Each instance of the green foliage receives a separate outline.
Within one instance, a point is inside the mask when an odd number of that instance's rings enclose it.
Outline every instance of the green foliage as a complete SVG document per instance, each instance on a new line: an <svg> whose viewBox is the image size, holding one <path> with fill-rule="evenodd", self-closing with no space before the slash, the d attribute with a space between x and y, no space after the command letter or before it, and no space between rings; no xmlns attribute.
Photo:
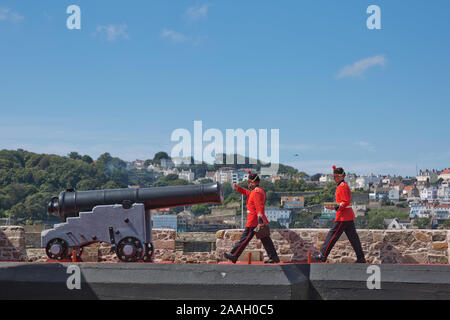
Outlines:
<svg viewBox="0 0 450 320"><path fill-rule="evenodd" d="M431 218L415 218L413 224L415 226L419 228L420 229L431 229Z"/></svg>
<svg viewBox="0 0 450 320"><path fill-rule="evenodd" d="M450 229L450 219L447 219L442 225L443 228L446 229Z"/></svg>
<svg viewBox="0 0 450 320"><path fill-rule="evenodd" d="M394 205L397 207L400 208L406 208L408 207L408 203L406 202L400 202Z"/></svg>
<svg viewBox="0 0 450 320"><path fill-rule="evenodd" d="M315 214L313 214L301 212L302 213L295 213L291 222L289 226L291 228L313 228L315 227L314 218Z"/></svg>
<svg viewBox="0 0 450 320"><path fill-rule="evenodd" d="M316 204L321 204L325 202L332 202L335 200L336 184L334 183L329 183L329 184L324 187L324 188L319 190L315 195L316 196L309 197L305 197L305 206L308 206Z"/></svg>
<svg viewBox="0 0 450 320"><path fill-rule="evenodd" d="M203 215L207 215L211 213L211 206L208 204L202 204L198 205L192 206L191 210L194 215L198 216Z"/></svg>
<svg viewBox="0 0 450 320"><path fill-rule="evenodd" d="M130 184L140 183L150 185L153 181L150 176L135 174L126 170L126 162L107 153L100 156L95 163L92 158L86 155L82 156L75 152L71 152L67 157L63 157L55 155L39 154L28 152L20 149L16 151L0 150L0 216L11 216L20 223L50 220L46 212L46 206L51 197L68 188L74 188L79 191L88 190L126 188Z"/></svg>
<svg viewBox="0 0 450 320"><path fill-rule="evenodd" d="M366 213L364 220L361 217L360 221L367 221L366 229L385 229L384 219L392 219L397 218L401 220L406 220L409 216L409 212L406 211L402 211L394 209L369 209Z"/></svg>
<svg viewBox="0 0 450 320"><path fill-rule="evenodd" d="M160 165L161 164L161 160L164 159L170 159L169 155L165 152L160 152L156 153L153 159L153 163L156 164Z"/></svg>
<svg viewBox="0 0 450 320"><path fill-rule="evenodd" d="M278 221L270 221L269 224L270 229L285 229L285 227L281 225Z"/></svg>
<svg viewBox="0 0 450 320"><path fill-rule="evenodd" d="M185 180L179 179L177 174L170 174L169 175L161 177L161 178L157 180L154 184L155 187L172 186L188 185L189 183Z"/></svg>

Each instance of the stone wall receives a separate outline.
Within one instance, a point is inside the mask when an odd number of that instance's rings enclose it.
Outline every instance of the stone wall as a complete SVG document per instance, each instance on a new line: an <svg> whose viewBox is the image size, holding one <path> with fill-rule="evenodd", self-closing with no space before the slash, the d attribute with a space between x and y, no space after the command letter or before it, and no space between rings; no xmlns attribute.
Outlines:
<svg viewBox="0 0 450 320"><path fill-rule="evenodd" d="M184 258L175 256L175 243L176 233L174 230L166 229L152 229L152 237L155 248L155 261L180 260ZM99 262L116 261L118 260L116 254L110 251L111 245L104 243L97 243L84 247L82 257L83 261L88 262ZM43 262L47 260L45 249L41 248L37 249L30 249L26 250L26 254L23 258L30 262ZM198 254L197 260L204 260L203 256L202 254ZM20 236L23 242L24 236L22 227L22 234ZM215 255L212 253L211 257L215 260ZM1 254L1 247L0 249L0 256ZM21 228L21 227L14 227L17 228ZM2 260L1 255L0 260Z"/></svg>
<svg viewBox="0 0 450 320"><path fill-rule="evenodd" d="M18 261L25 260L26 254L25 248L24 233L24 228L19 226L0 226L0 261Z"/></svg>
<svg viewBox="0 0 450 320"><path fill-rule="evenodd" d="M386 263L421 264L449 264L449 251L450 231L444 230L404 230L400 231L384 230L357 230L368 262L375 264ZM285 262L306 261L308 250L317 255L327 235L329 229L292 229L288 230L272 230L271 236L281 260ZM329 256L328 261L332 263L353 263L356 259L355 254L344 232ZM230 251L234 243L239 240L242 230L221 230L216 233L216 256L218 260L223 260L223 252ZM248 244L247 251L243 255L250 251L259 250L266 260L267 255L260 241L255 238Z"/></svg>
<svg viewBox="0 0 450 320"><path fill-rule="evenodd" d="M426 264L449 264L450 251L449 247L450 237L450 231L446 230L358 230L367 261L374 264L385 263ZM155 261L170 261L176 263L216 263L223 260L223 253L231 250L235 242L239 240L242 230L231 229L218 231L216 235L216 252L200 252L184 253L176 249L176 232L168 229L154 229L152 233L155 250ZM272 230L271 236L281 260L285 262L306 261L308 252L317 253L328 233L328 229L292 229L288 230ZM41 262L47 259L44 249L29 249L25 251L25 237L23 227L13 226L1 226L0 231L0 260L4 261L23 260L34 262ZM351 246L344 233L333 249L329 257L329 263L350 263L355 261L355 255ZM117 261L115 254L110 252L110 245L97 243L84 248L83 260L91 262ZM248 251L252 254L253 260L268 259L260 241L254 238L247 248L245 253L240 257L246 261Z"/></svg>

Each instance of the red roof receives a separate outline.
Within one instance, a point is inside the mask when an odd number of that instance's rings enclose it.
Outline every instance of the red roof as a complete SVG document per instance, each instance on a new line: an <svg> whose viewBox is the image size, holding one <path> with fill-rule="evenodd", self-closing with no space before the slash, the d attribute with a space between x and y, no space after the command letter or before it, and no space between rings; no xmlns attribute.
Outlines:
<svg viewBox="0 0 450 320"><path fill-rule="evenodd" d="M446 169L447 170L443 170L441 173L441 175L446 174L450 174L450 169Z"/></svg>

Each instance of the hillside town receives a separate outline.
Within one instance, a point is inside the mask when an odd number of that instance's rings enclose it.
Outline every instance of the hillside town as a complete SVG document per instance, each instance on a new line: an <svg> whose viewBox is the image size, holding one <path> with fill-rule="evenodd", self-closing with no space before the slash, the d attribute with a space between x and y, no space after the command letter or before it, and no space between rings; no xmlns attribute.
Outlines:
<svg viewBox="0 0 450 320"><path fill-rule="evenodd" d="M426 221L425 227L432 229L448 228L450 217L450 169L438 170L432 169L418 170L416 177L406 177L386 175L360 175L349 173L345 178L352 191L352 207L357 218L366 216L372 210L380 210L387 209L394 213L391 217L382 221L383 227L387 229L412 229L420 227L419 221ZM300 175L278 174L271 176L263 176L263 180L269 184L279 184L283 181L302 181L309 186L309 190L290 191L276 194L279 200L275 203L266 204L266 215L274 228L324 227L334 219L336 212L325 207L334 200L317 203L311 203L310 198L334 183L332 174ZM188 207L179 212L170 209L154 210L153 215L154 228L166 228L173 229L179 232L214 232L221 229L239 228L245 224L245 199L235 199L232 201L227 201L221 206L210 206L210 212L203 214L198 214ZM179 162L168 159L161 159L160 164L152 163L146 166L145 161L139 160L128 163L128 169L145 170L152 173L155 179L166 176L175 175L180 179L193 184L209 182L219 182L223 185L243 184L244 187L251 168L244 168L222 167L215 171L207 171L204 175L196 176L194 169L195 165L184 165L180 167ZM311 223L305 225L303 220L295 218L306 216L312 217Z"/></svg>

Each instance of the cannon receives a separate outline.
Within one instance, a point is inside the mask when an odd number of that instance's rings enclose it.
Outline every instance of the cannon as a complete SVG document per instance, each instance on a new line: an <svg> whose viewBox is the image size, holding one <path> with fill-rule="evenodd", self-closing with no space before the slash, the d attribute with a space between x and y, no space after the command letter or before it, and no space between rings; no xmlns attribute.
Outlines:
<svg viewBox="0 0 450 320"><path fill-rule="evenodd" d="M53 260L61 260L68 259L74 253L79 257L82 253L83 247L96 242L111 243L111 251L115 252L120 260L126 262L151 261L154 250L152 240L151 209L157 209L193 205L207 203L222 203L223 199L222 189L219 183L197 185L127 189L84 191L67 190L52 198L48 205L48 214L59 214L63 223L55 224L53 229L45 230L41 233L41 244L45 249L48 257Z"/></svg>

